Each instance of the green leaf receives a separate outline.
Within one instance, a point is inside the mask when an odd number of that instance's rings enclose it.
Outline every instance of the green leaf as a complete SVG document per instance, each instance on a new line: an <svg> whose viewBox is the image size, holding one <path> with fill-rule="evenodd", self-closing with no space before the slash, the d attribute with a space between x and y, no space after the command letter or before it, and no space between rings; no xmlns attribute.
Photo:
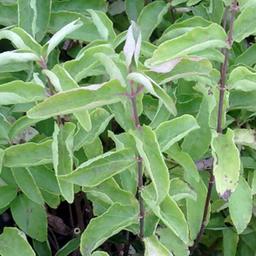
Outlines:
<svg viewBox="0 0 256 256"><path fill-rule="evenodd" d="M136 21L138 16L142 9L143 9L144 5L143 1L139 0L125 0L125 2L126 12L130 20L135 21Z"/></svg>
<svg viewBox="0 0 256 256"><path fill-rule="evenodd" d="M150 37L155 28L159 25L163 18L163 17L167 12L169 8L170 4L167 4L163 1L155 1L145 6L142 10L138 18L138 24L141 30L143 40L149 40Z"/></svg>
<svg viewBox="0 0 256 256"><path fill-rule="evenodd" d="M53 158L53 164L56 176L63 175L71 174L73 170L73 137L75 130L76 126L72 123L65 123L64 126L59 127L55 122L55 129L53 135L53 142L52 146ZM57 178L61 194L69 203L72 203L74 199L74 188L73 184L69 183Z"/></svg>
<svg viewBox="0 0 256 256"><path fill-rule="evenodd" d="M146 170L152 181L153 186L154 190L154 196L155 204L157 205L162 202L169 192L169 186L170 184L169 179L169 175L168 170L163 158L158 141L157 142L157 137L154 131L148 126L143 126L140 130L136 131L130 131L135 140L137 149L139 153L143 160L143 164L146 166Z"/></svg>
<svg viewBox="0 0 256 256"><path fill-rule="evenodd" d="M234 140L236 144L241 145L248 146L252 148L252 149L256 149L256 145L255 130L251 129L236 129L234 130L235 136Z"/></svg>
<svg viewBox="0 0 256 256"><path fill-rule="evenodd" d="M105 252L101 251L97 251L93 253L92 256L109 256L109 254Z"/></svg>
<svg viewBox="0 0 256 256"><path fill-rule="evenodd" d="M112 104L121 101L122 98L120 97L124 92L123 88L118 81L113 80L100 85L93 85L81 88L79 88L62 92L50 97L43 102L38 104L27 112L28 117L33 119L40 118L48 118L54 116L73 113L74 111L78 111L84 109L90 109L109 104Z"/></svg>
<svg viewBox="0 0 256 256"><path fill-rule="evenodd" d="M152 58L146 61L146 65L150 67L155 66L174 59L188 55L195 54L199 51L206 49L213 48L222 48L226 47L226 34L222 27L216 24L212 24L207 27L199 27L192 30L179 37L169 40L161 44L154 52Z"/></svg>
<svg viewBox="0 0 256 256"><path fill-rule="evenodd" d="M74 31L80 28L83 24L80 20L81 19L78 19L68 24L63 27L51 37L51 38L46 44L44 47L48 47L47 48L46 56L50 56L49 55L58 44L63 40L70 34Z"/></svg>
<svg viewBox="0 0 256 256"><path fill-rule="evenodd" d="M75 171L68 175L58 177L65 181L72 182L72 183L86 187L92 187L96 186L115 175L127 169L136 163L135 159L134 152L130 149L117 150L119 151L109 152L105 153L95 158L88 160L78 167Z"/></svg>
<svg viewBox="0 0 256 256"><path fill-rule="evenodd" d="M179 141L187 135L192 131L198 129L199 127L196 120L193 116L186 114L171 120L162 123L157 127L155 131L160 147L163 152L167 150L173 145L177 142Z"/></svg>
<svg viewBox="0 0 256 256"><path fill-rule="evenodd" d="M90 159L98 156L102 154L103 154L103 147L101 139L99 137L95 137L97 138L90 143L87 143L83 148L87 158Z"/></svg>
<svg viewBox="0 0 256 256"><path fill-rule="evenodd" d="M35 251L37 255L38 256L51 256L52 254L52 253L49 242L48 241L44 242L40 242L34 239L33 238L32 245L33 243L33 248Z"/></svg>
<svg viewBox="0 0 256 256"><path fill-rule="evenodd" d="M68 242L60 249L58 251L55 256L67 256L71 254L71 253L79 248L80 241L80 237L76 237L78 238L74 238Z"/></svg>
<svg viewBox="0 0 256 256"><path fill-rule="evenodd" d="M160 228L157 233L160 237L160 242L167 248L176 256L189 256L189 250L187 245L180 239L168 228Z"/></svg>
<svg viewBox="0 0 256 256"><path fill-rule="evenodd" d="M252 44L251 46L244 51L243 51L241 55L238 56L235 60L235 64L242 64L248 66L253 66L256 62L254 56L256 49L256 44Z"/></svg>
<svg viewBox="0 0 256 256"><path fill-rule="evenodd" d="M0 175L2 170L3 164L5 151L4 150L0 148Z"/></svg>
<svg viewBox="0 0 256 256"><path fill-rule="evenodd" d="M256 89L256 74L245 67L238 67L231 71L231 73L228 82L229 88L232 90L238 90L246 92L255 91Z"/></svg>
<svg viewBox="0 0 256 256"><path fill-rule="evenodd" d="M108 40L113 41L116 36L115 31L114 31L112 22L104 12L98 11L91 9L86 10L88 11L91 16L93 22L97 29L99 34L103 40Z"/></svg>
<svg viewBox="0 0 256 256"><path fill-rule="evenodd" d="M254 4L250 6L249 6L243 10L242 11L235 21L234 24L234 32L233 37L236 42L240 42L245 38L256 33L256 29L254 25L253 27L253 21L255 20L256 16L256 5Z"/></svg>
<svg viewBox="0 0 256 256"><path fill-rule="evenodd" d="M256 105L255 101L256 93L255 91L249 92L251 93L240 91L231 91L230 94L229 98L230 108L229 108L230 110L235 109L244 109L255 112L254 111L256 110Z"/></svg>
<svg viewBox="0 0 256 256"><path fill-rule="evenodd" d="M190 185L184 181L178 178L174 178L170 180L170 189L169 193L172 198L176 201L183 200L181 199L187 198L191 198L192 200L196 200L197 196L197 195Z"/></svg>
<svg viewBox="0 0 256 256"><path fill-rule="evenodd" d="M197 168L194 162L189 154L181 150L178 144L175 144L167 150L167 154L175 161L184 168L184 179L189 183L194 183L190 181L198 182L200 179L199 172L198 174Z"/></svg>
<svg viewBox="0 0 256 256"><path fill-rule="evenodd" d="M157 43L161 43L167 40L173 39L184 34L185 33L191 31L196 28L199 27L206 27L210 25L212 23L207 20L199 16L195 16L181 21L180 22L176 22L168 27L163 33L161 37L157 40Z"/></svg>
<svg viewBox="0 0 256 256"><path fill-rule="evenodd" d="M8 83L2 84L0 86L0 93L1 101L0 105L8 105L12 104L23 103L32 102L44 99L46 96L44 88L34 83L29 82L25 82L17 80Z"/></svg>
<svg viewBox="0 0 256 256"><path fill-rule="evenodd" d="M75 1L71 0L67 0L65 1L55 1L53 2L52 11L55 12L65 11L78 12L84 12L88 9L98 10L105 11L106 9L106 0L85 0L87 1L81 0L77 0Z"/></svg>
<svg viewBox="0 0 256 256"><path fill-rule="evenodd" d="M245 230L251 219L252 213L252 209L253 207L251 190L248 184L243 177L240 177L238 185L235 191L231 194L229 202L229 210L231 218L232 221L239 235L240 234Z"/></svg>
<svg viewBox="0 0 256 256"><path fill-rule="evenodd" d="M234 141L234 132L229 128L225 134L221 134L213 133L212 143L211 144L212 148L212 152L214 159L214 164L213 171L215 179L216 189L219 194L223 199L227 200L232 192L234 192L238 184L240 173L240 155L239 151L236 147Z"/></svg>
<svg viewBox="0 0 256 256"><path fill-rule="evenodd" d="M145 238L144 237L145 251L145 256L153 256L157 255L166 256L172 256L172 253L168 251L168 249L159 241L155 235L153 235L153 236Z"/></svg>
<svg viewBox="0 0 256 256"><path fill-rule="evenodd" d="M101 108L95 108L97 109L91 111L90 116L92 124L92 129L88 132L81 128L78 131L74 136L74 150L76 151L80 149L83 145L91 144L106 128L113 116L108 113L105 109Z"/></svg>
<svg viewBox="0 0 256 256"><path fill-rule="evenodd" d="M18 0L18 25L25 30L35 38L38 40L36 41L41 41L46 33L50 18L51 6L51 0Z"/></svg>
<svg viewBox="0 0 256 256"><path fill-rule="evenodd" d="M38 204L43 205L44 201L41 193L32 175L28 169L24 168L12 168L12 173L15 180L17 184L20 189L29 199Z"/></svg>
<svg viewBox="0 0 256 256"><path fill-rule="evenodd" d="M1 193L0 202L0 209L2 209L8 206L15 198L17 194L17 188L15 186L9 185L1 185L0 188L0 195Z"/></svg>
<svg viewBox="0 0 256 256"><path fill-rule="evenodd" d="M112 47L111 46L107 44L102 44L104 45L98 45L87 48L82 49L80 53L78 55L76 59L69 61L68 61L64 63L64 67L74 80L78 82L79 81L91 75L95 75L96 71L95 71L100 65L99 60L93 55L100 53L110 56L114 55L114 51ZM83 67L82 69L80 68Z"/></svg>
<svg viewBox="0 0 256 256"><path fill-rule="evenodd" d="M175 116L177 113L177 112L174 101L173 100L160 86L148 77L140 73L134 72L132 73L130 73L127 77L128 80L131 80L143 85L147 90L150 93L161 100L161 101L169 111L169 112Z"/></svg>
<svg viewBox="0 0 256 256"><path fill-rule="evenodd" d="M51 193L57 195L60 193L58 186L57 180L55 175L54 171L46 166L42 165L39 166L29 167L28 168L34 179L38 187L43 190L49 193Z"/></svg>
<svg viewBox="0 0 256 256"><path fill-rule="evenodd" d="M35 166L50 163L52 162L52 152L51 148L52 140L47 140L47 141L40 143L36 143L30 142L18 145L11 146L6 149L5 150L4 162L4 166L9 167L24 167Z"/></svg>
<svg viewBox="0 0 256 256"><path fill-rule="evenodd" d="M35 252L32 249L26 238L25 234L16 228L12 227L5 227L3 232L0 236L0 254L3 256L17 255L24 256L36 256Z"/></svg>
<svg viewBox="0 0 256 256"><path fill-rule="evenodd" d="M228 229L224 229L223 232L223 256L236 256L237 247L239 238L238 234L235 232L230 228Z"/></svg>
<svg viewBox="0 0 256 256"><path fill-rule="evenodd" d="M9 26L18 24L17 23L17 5L15 4L7 5L3 5L5 4L0 3L0 24L4 26Z"/></svg>
<svg viewBox="0 0 256 256"><path fill-rule="evenodd" d="M80 249L83 256L89 256L93 250L94 250L110 237L118 233L122 230L131 225L137 222L138 214L138 208L129 206L123 206L115 202L109 209L109 210L102 215L91 220L87 227L83 233L81 239Z"/></svg>
<svg viewBox="0 0 256 256"><path fill-rule="evenodd" d="M158 218L169 228L186 244L189 242L189 235L188 226L187 222L183 213L175 201L168 195L165 198L158 206L156 203L154 197L153 187L150 185L143 190L142 195L143 198L145 202L151 209Z"/></svg>
<svg viewBox="0 0 256 256"><path fill-rule="evenodd" d="M38 61L39 59L40 58L33 53L29 52L11 51L5 51L7 52L0 53L0 66L2 69L11 64L11 65L22 64L24 65L27 62L34 61Z"/></svg>
<svg viewBox="0 0 256 256"><path fill-rule="evenodd" d="M37 204L30 200L24 195L20 195L12 202L11 207L11 212L14 219L14 220L18 226L20 228L27 234L31 237L37 240L42 242L46 241L47 237L47 219L46 212L43 206Z"/></svg>

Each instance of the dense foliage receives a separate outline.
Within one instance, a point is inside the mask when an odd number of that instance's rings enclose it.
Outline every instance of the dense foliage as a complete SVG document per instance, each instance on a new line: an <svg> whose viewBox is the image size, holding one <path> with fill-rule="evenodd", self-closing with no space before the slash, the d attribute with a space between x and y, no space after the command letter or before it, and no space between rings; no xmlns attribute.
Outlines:
<svg viewBox="0 0 256 256"><path fill-rule="evenodd" d="M72 255L95 256L118 255L175 256L198 255L254 256L256 251L256 220L254 216L256 187L256 70L256 47L255 40L256 0L160 0L154 1L132 0L0 0L0 236L0 256L63 256Z"/></svg>

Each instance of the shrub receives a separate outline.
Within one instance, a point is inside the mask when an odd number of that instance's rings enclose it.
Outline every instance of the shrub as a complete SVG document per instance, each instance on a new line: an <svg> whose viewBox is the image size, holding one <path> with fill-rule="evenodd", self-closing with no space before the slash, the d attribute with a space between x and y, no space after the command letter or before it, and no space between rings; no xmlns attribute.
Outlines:
<svg viewBox="0 0 256 256"><path fill-rule="evenodd" d="M0 0L0 47L0 211L1 215L0 256L91 255L95 256L114 255L180 256L199 255L249 256L256 254L255 239L254 196L256 192L256 144L255 135L256 87L255 22L256 8L255 1L201 0L146 1L138 0L115 1L95 0Z"/></svg>

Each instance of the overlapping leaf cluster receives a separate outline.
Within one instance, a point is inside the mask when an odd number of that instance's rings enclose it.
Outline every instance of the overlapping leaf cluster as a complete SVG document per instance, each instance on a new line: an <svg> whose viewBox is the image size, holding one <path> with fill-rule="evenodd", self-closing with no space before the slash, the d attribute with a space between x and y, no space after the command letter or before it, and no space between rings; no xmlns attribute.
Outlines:
<svg viewBox="0 0 256 256"><path fill-rule="evenodd" d="M256 4L254 0L238 1L234 26L230 26L228 19L231 1L213 0L196 0L151 1L147 4L140 0L112 1L108 3L104 0L0 0L0 38L6 48L0 54L0 213L9 212L18 228L5 227L0 237L0 255L52 255L48 239L48 222L51 209L56 209L65 201L71 205L79 192L91 202L93 216L86 227L80 227L81 233L59 250L56 255L69 255L79 247L82 255L105 256L102 245L115 235L125 232L133 237L140 236L144 250L130 239L128 248L132 255L168 255L183 256L188 255L203 226L207 224L202 242L202 248L211 248L225 256L240 255L255 255L255 220L253 211L256 191L256 138L255 134L256 88L255 20ZM222 63L228 60L221 49L229 49L226 88L223 105L221 105L223 134L216 131L218 119L221 70ZM207 160L214 163L209 167L216 179L209 210L206 212L208 173ZM227 35L228 29L232 29L234 44L230 45ZM137 182L143 178L143 186Z"/></svg>

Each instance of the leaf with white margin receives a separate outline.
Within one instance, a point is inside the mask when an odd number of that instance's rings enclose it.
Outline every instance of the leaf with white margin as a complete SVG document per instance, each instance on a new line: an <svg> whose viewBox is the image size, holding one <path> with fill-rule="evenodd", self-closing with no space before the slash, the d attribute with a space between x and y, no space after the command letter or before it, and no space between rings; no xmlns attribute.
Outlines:
<svg viewBox="0 0 256 256"><path fill-rule="evenodd" d="M128 80L131 80L143 85L150 93L162 101L165 106L170 112L170 113L174 115L174 116L177 115L177 112L174 101L173 100L161 87L150 78L147 76L141 73L133 72L134 73L130 73L127 77Z"/></svg>
<svg viewBox="0 0 256 256"><path fill-rule="evenodd" d="M53 35L51 39L46 43L44 47L47 47L46 57L50 54L55 47L63 40L64 40L66 36L67 36L76 30L80 28L83 24L80 20L81 19L78 19L66 25Z"/></svg>
<svg viewBox="0 0 256 256"><path fill-rule="evenodd" d="M17 255L22 256L37 256L28 242L24 233L16 228L12 227L5 227L3 232L0 236L0 254L3 256Z"/></svg>
<svg viewBox="0 0 256 256"><path fill-rule="evenodd" d="M40 58L33 53L29 52L11 51L5 51L7 52L0 53L0 67L8 64L23 63L33 61L38 61L39 59Z"/></svg>
<svg viewBox="0 0 256 256"><path fill-rule="evenodd" d="M251 147L251 148L256 150L256 133L254 129L234 129L235 137L234 139L236 144Z"/></svg>
<svg viewBox="0 0 256 256"><path fill-rule="evenodd" d="M44 118L48 118L59 115L73 113L80 110L87 109L92 109L97 107L115 103L121 101L122 99L121 95L124 95L125 91L124 89L117 80L112 80L102 84L98 84L85 87L76 88L59 93L48 98L31 109L27 113L28 117L32 119Z"/></svg>
<svg viewBox="0 0 256 256"><path fill-rule="evenodd" d="M137 223L138 215L138 207L124 206L118 203L114 203L105 213L91 220L81 237L80 250L83 256L87 256L91 255L91 252L97 248L109 238L118 233L122 230L131 225Z"/></svg>
<svg viewBox="0 0 256 256"><path fill-rule="evenodd" d="M216 189L219 195L225 200L229 198L232 192L234 192L238 184L240 173L240 154L234 142L234 131L229 128L225 134L219 134L213 131L213 136L211 144L212 148L212 152L214 159L213 173L215 178Z"/></svg>
<svg viewBox="0 0 256 256"><path fill-rule="evenodd" d="M44 69L42 72L49 80L54 87L56 91L57 92L61 92L62 90L62 88L59 81L58 77L51 71L47 69Z"/></svg>
<svg viewBox="0 0 256 256"><path fill-rule="evenodd" d="M238 185L235 190L230 197L229 204L229 210L231 218L232 221L239 235L240 234L245 230L251 219L252 215L253 207L252 195L251 190L248 184L245 179L241 176Z"/></svg>
<svg viewBox="0 0 256 256"><path fill-rule="evenodd" d="M145 256L172 256L173 254L159 241L155 235L153 235L150 237L144 238L145 250Z"/></svg>
<svg viewBox="0 0 256 256"><path fill-rule="evenodd" d="M135 22L131 21L131 24L127 32L126 39L123 51L125 56L127 68L128 67L131 65L133 57L134 57L134 59L137 66L140 53L141 45L141 41L142 41L141 37L141 33L139 28Z"/></svg>
<svg viewBox="0 0 256 256"><path fill-rule="evenodd" d="M148 67L156 66L162 63L167 62L174 59L188 55L196 55L197 52L207 49L212 48L221 48L226 47L226 34L223 28L218 25L214 23L207 27L199 27L192 30L176 38L167 41L159 45L157 49L154 52L152 58L148 59L144 64Z"/></svg>
<svg viewBox="0 0 256 256"><path fill-rule="evenodd" d="M0 31L0 40L3 39L7 39L11 41L13 43L16 48L26 50L30 50L30 49L24 42L21 37L14 32L9 30L8 30L5 29Z"/></svg>
<svg viewBox="0 0 256 256"><path fill-rule="evenodd" d="M228 83L229 89L234 90L238 90L248 92L252 91L256 91L256 73L252 71L245 67L241 66L242 67L238 67L233 70L232 71L229 77Z"/></svg>

